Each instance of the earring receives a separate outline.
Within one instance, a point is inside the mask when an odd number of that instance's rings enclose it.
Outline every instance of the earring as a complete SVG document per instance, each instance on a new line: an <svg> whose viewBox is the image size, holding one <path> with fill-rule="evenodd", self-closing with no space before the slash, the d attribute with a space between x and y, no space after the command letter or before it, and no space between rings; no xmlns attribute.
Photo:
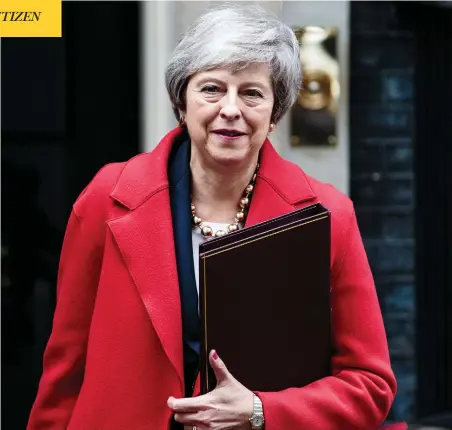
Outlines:
<svg viewBox="0 0 452 430"><path fill-rule="evenodd" d="M181 116L179 120L179 125L181 126L185 124L185 117L183 116Z"/></svg>
<svg viewBox="0 0 452 430"><path fill-rule="evenodd" d="M274 123L270 123L269 132L273 132L275 128L275 124Z"/></svg>

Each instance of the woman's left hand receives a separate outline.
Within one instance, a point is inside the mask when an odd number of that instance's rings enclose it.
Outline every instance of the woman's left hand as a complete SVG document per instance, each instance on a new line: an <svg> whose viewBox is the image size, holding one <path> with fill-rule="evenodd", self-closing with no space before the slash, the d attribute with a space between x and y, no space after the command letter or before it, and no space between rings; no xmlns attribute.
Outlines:
<svg viewBox="0 0 452 430"><path fill-rule="evenodd" d="M217 385L214 390L204 395L198 397L177 399L173 397L168 398L168 405L175 413L175 420L185 425L196 426L198 430L204 429L233 430L250 429L249 419L253 411L253 398L254 394L235 379L228 371L225 364L218 356L215 351L211 351L209 358L210 363L217 379Z"/></svg>

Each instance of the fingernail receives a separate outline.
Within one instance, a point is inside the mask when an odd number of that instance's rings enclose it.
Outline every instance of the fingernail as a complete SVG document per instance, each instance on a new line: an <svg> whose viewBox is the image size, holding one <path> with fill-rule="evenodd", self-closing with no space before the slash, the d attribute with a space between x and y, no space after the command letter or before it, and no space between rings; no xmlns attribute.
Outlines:
<svg viewBox="0 0 452 430"><path fill-rule="evenodd" d="M216 351L215 351L213 355L214 360L217 360L218 359L218 355Z"/></svg>

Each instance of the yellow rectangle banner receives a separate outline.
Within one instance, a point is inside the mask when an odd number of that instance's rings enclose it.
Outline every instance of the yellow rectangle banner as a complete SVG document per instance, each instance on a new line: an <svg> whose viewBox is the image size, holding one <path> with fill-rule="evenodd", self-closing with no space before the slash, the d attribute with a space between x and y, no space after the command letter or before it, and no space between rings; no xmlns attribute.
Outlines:
<svg viewBox="0 0 452 430"><path fill-rule="evenodd" d="M62 33L62 0L0 0L0 37L61 37Z"/></svg>

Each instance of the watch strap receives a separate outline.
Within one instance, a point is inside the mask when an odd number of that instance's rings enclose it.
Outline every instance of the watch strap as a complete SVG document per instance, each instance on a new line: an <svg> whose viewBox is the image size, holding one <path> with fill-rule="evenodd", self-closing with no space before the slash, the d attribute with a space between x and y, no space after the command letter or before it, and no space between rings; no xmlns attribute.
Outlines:
<svg viewBox="0 0 452 430"><path fill-rule="evenodd" d="M264 428L264 420L263 407L261 399L255 394L254 393L253 402L253 412L252 416L250 420L252 426L252 430L260 430ZM261 416L262 418L262 424L258 426L254 426L253 423L253 418L257 416Z"/></svg>

